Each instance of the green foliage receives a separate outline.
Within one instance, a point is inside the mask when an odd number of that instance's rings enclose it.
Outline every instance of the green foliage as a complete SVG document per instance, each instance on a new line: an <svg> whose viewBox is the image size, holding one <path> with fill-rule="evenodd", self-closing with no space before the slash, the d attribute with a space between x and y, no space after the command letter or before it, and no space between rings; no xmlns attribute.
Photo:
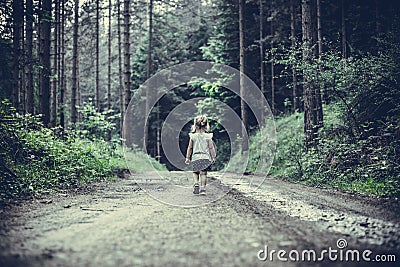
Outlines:
<svg viewBox="0 0 400 267"><path fill-rule="evenodd" d="M324 109L325 121L325 126L320 130L318 144L315 149L305 150L303 146L302 125L301 115L297 114L278 120L278 147L275 164L272 170L275 175L283 176L290 180L297 181L318 186L329 186L381 195L399 196L400 192L399 186L400 182L400 140L400 98L399 83L400 77L399 46L400 42L396 36L386 36L379 40L381 46L378 54L360 54L354 57L344 58L339 54L331 51L323 54L321 58L315 59L311 62L304 62L296 50L286 50L287 54L280 54L280 63L287 66L282 75L291 75L292 65L297 72L313 77L312 82L323 89L325 102L331 103Z"/></svg>
<svg viewBox="0 0 400 267"><path fill-rule="evenodd" d="M101 112L97 111L90 98L89 102L85 102L83 106L79 108L79 112L81 117L81 121L77 125L77 133L83 138L94 140L105 140L115 128L115 123L111 122L120 114L112 115L115 111L108 110Z"/></svg>
<svg viewBox="0 0 400 267"><path fill-rule="evenodd" d="M38 117L28 115L24 116L18 115L11 115L0 119L8 121L0 127L2 163L2 169L0 185L0 194L2 197L26 194L51 188L76 186L83 183L104 178L112 174L113 169L105 152L106 148L104 144L81 140L73 133L67 134L62 137L57 134L58 129L53 130L44 128Z"/></svg>
<svg viewBox="0 0 400 267"><path fill-rule="evenodd" d="M203 51L203 56L204 58L213 62L218 63L224 64L226 60L226 56L224 53L223 48L227 46L227 43L226 38L224 41L224 34L220 33L215 33L215 36L210 37L206 46L201 47L202 53Z"/></svg>
<svg viewBox="0 0 400 267"><path fill-rule="evenodd" d="M96 181L113 177L117 170L126 168L123 150L114 142L107 142L96 138L92 140L81 138L82 131L63 131L59 128L49 129L44 127L38 116L15 114L9 104L4 101L0 108L0 198L27 195L45 190L54 190L79 186L85 183ZM146 168L142 163L144 155L138 152L134 153L129 151L127 155L131 161L132 168ZM99 131L88 131L87 137L99 137ZM164 166L154 164L160 169ZM91 124L87 121L84 125Z"/></svg>
<svg viewBox="0 0 400 267"><path fill-rule="evenodd" d="M212 33L206 44L201 47L201 50L203 54L203 58L217 63L226 64L233 66L237 66L239 55L238 50L239 46L238 33L238 6L236 2L228 1L219 1L216 6L217 13L214 19L215 21L211 29Z"/></svg>
<svg viewBox="0 0 400 267"><path fill-rule="evenodd" d="M382 195L399 196L399 178L400 170L399 166L391 155L390 147L378 145L371 139L364 140L356 143L345 134L338 134L328 129L321 132L322 137L317 150L301 151L300 165L301 169L298 169L288 175L289 180L297 177L305 183L318 186L329 186L346 189L360 191L367 193Z"/></svg>
<svg viewBox="0 0 400 267"><path fill-rule="evenodd" d="M277 146L274 161L270 173L275 176L291 181L319 187L331 187L340 189L394 197L400 195L400 165L398 161L398 154L399 142L394 140L390 144L382 142L383 134L379 137L375 136L356 142L348 133L343 114L346 110L337 105L324 106L325 116L325 127L319 132L320 136L318 148L311 150L305 150L303 144L303 113L296 113L276 120L277 138ZM256 171L260 151L269 149L270 144L263 142L265 134L261 132L250 137L250 148L249 161L246 168L247 173ZM238 171L241 167L244 157L238 153L232 159L228 171Z"/></svg>

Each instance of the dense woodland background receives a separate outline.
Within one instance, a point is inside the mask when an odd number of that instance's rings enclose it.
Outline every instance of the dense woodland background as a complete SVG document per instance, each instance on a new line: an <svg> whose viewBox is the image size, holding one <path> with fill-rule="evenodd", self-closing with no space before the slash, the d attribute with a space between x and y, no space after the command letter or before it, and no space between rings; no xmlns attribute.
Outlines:
<svg viewBox="0 0 400 267"><path fill-rule="evenodd" d="M109 175L122 165L114 163L122 158L120 134L125 108L141 84L159 70L183 62L203 60L226 64L242 71L257 83L267 99L276 118L278 143L272 174L288 179L318 186L329 186L389 196L399 196L400 174L400 89L400 2L385 0L146 0L5 0L0 3L0 96L3 100L0 111L1 129L1 191L3 195L27 193L49 187L63 187ZM255 133L256 122L240 98L217 86L188 85L175 90L161 100L151 116L145 144L150 155L171 169L160 147L159 135L161 124L173 107L195 96L208 96L228 104L240 115L252 135L249 147L242 145L242 152L250 150L249 172L255 170L262 133ZM226 132L217 122L218 114L209 114L214 119L212 128L218 149L218 161L214 168L222 169L229 160L230 144ZM182 148L186 146L187 136L181 135ZM206 113L207 106L200 108Z"/></svg>

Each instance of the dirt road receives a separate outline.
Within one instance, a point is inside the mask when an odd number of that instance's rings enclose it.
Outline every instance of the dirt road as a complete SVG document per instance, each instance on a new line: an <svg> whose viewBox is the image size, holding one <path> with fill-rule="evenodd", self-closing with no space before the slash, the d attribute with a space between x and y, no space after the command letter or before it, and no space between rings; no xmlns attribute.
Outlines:
<svg viewBox="0 0 400 267"><path fill-rule="evenodd" d="M210 266L400 266L400 202L312 188L268 178L257 188L249 188L249 181L253 185L259 185L261 177L248 177L240 179L234 175L212 174L216 179L209 187L207 197L192 196L187 172L166 174L178 187L173 187L161 180L148 179L151 174L145 173L112 182L98 183L76 193L69 192L37 196L31 200L8 203L4 202L0 210L0 266ZM360 261L354 261L349 250L359 251ZM313 255L310 251L316 251L316 258L324 261L313 261ZM138 186L137 181L142 185L146 184L147 193ZM367 250L371 251L365 259L360 257ZM271 254L272 250L282 250L279 258L277 252ZM393 262L376 262L380 259ZM367 265L366 259L372 260Z"/></svg>

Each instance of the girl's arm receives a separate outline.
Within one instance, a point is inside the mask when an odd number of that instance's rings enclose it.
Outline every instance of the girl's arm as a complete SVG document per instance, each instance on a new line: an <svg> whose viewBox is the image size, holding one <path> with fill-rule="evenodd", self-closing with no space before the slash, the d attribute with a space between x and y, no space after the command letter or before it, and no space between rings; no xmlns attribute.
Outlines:
<svg viewBox="0 0 400 267"><path fill-rule="evenodd" d="M185 163L188 164L190 163L191 156L193 151L193 143L192 139L190 139L189 144L187 150Z"/></svg>
<svg viewBox="0 0 400 267"><path fill-rule="evenodd" d="M212 160L213 165L216 161L216 153L213 141L212 140L208 140L208 143L210 152L212 159Z"/></svg>

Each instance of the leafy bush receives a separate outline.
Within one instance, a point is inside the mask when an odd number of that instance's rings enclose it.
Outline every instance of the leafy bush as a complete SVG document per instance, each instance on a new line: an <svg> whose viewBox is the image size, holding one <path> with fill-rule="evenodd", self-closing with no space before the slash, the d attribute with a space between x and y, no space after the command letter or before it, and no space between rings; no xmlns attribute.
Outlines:
<svg viewBox="0 0 400 267"><path fill-rule="evenodd" d="M382 140L393 135L383 133L364 139L355 140L348 130L344 114L346 109L337 104L332 104L324 107L325 117L325 126L319 133L320 139L317 149L305 150L303 143L304 138L303 129L303 113L296 113L285 117L277 118L276 122L277 138L277 146L274 161L270 171L272 175L291 181L319 187L328 187L367 193L367 194L382 195L395 197L400 195L400 169L398 150L398 141L393 140L389 143ZM250 137L250 153L246 171L255 172L259 160L257 152L262 145L262 133ZM232 158L228 171L236 171L240 169L242 156L238 154ZM386 131L393 131L390 126ZM272 144L263 144L269 146Z"/></svg>
<svg viewBox="0 0 400 267"><path fill-rule="evenodd" d="M318 150L303 151L301 161L302 171L300 180L308 184L319 186L329 186L381 195L399 196L399 178L400 170L399 165L394 162L390 154L390 148L385 146L375 146L372 138L355 143L345 135L340 135L334 136L331 131L323 131Z"/></svg>
<svg viewBox="0 0 400 267"><path fill-rule="evenodd" d="M59 128L49 129L44 127L38 116L16 114L7 102L3 102L0 109L0 198L27 195L45 190L56 190L62 188L76 187L85 183L113 177L116 170L126 168L122 150L116 142L107 142L103 140L92 140L81 138L82 131L63 131ZM135 162L146 157L141 153L126 152ZM134 169L142 164L133 165ZM156 166L160 169L164 166Z"/></svg>
<svg viewBox="0 0 400 267"><path fill-rule="evenodd" d="M111 175L113 170L108 157L109 154L105 153L105 147L101 144L79 139L74 132L69 133L62 136L58 136L57 129L52 130L44 127L38 118L30 115L22 116L17 114L6 117L2 117L1 120L8 121L0 126L0 140L2 160L1 162L2 166L0 186L0 194L3 196L10 196L30 193L43 190L49 188L54 188L76 186L82 183L101 179ZM95 150L102 150L102 152L95 156Z"/></svg>
<svg viewBox="0 0 400 267"><path fill-rule="evenodd" d="M120 115L111 115L115 111L108 110L101 112L97 111L94 105L92 100L90 98L89 102L85 102L82 107L79 107L79 113L82 119L77 124L77 133L83 138L94 140L103 140L110 139L111 133L115 129L115 125L112 121L116 119Z"/></svg>
<svg viewBox="0 0 400 267"><path fill-rule="evenodd" d="M400 89L400 51L400 41L397 35L385 37L379 40L380 48L377 54L360 54L344 59L340 54L331 51L323 54L321 58L316 58L311 64L302 61L301 56L296 50L283 50L279 62L286 66L283 75L291 75L292 65L300 74L304 71L318 73L314 78L314 82L324 91L324 99L329 105L324 107L325 125L319 132L319 138L317 147L306 151L303 146L303 114L295 114L285 118L278 119L277 124L278 145L275 163L272 169L273 173L291 180L319 186L329 186L381 195L399 196L400 192Z"/></svg>

